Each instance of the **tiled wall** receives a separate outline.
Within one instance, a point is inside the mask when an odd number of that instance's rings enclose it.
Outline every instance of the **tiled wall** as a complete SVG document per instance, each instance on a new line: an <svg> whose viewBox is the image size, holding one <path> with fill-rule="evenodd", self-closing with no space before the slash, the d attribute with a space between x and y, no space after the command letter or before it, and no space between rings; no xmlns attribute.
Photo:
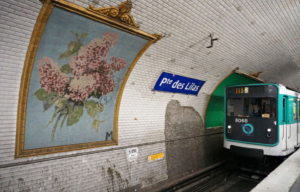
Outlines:
<svg viewBox="0 0 300 192"><path fill-rule="evenodd" d="M164 35L163 39L150 47L137 63L127 82L121 102L119 118L119 146L85 150L19 159L14 159L17 109L20 81L27 49L34 25L42 5L38 0L0 0L0 166L0 191L27 191L96 191L116 191L129 187L143 188L168 178L165 159L148 163L145 157L155 153L165 152L165 116L167 104L172 100L178 100L182 106L192 106L205 120L205 109L209 96L216 85L236 67L248 73L263 71L260 78L270 82L278 82L300 90L299 82L300 56L300 5L299 1L281 0L271 1L223 0L132 0L133 4L132 14L136 22L141 25L140 29L150 33L160 33ZM156 92L151 91L157 79L162 71L190 77L206 81L198 96ZM122 1L110 0L68 0L81 6L86 7L91 4L101 7L106 6L117 6ZM139 161L132 164L127 162L124 149L131 146L139 146ZM218 39L210 49L206 48L210 43L209 34ZM76 156L77 153L97 151L103 149L112 149L96 153ZM110 174L113 170L115 178L119 174L119 179L113 182ZM36 162L23 165L14 164L33 160ZM50 160L56 157L60 159Z"/></svg>

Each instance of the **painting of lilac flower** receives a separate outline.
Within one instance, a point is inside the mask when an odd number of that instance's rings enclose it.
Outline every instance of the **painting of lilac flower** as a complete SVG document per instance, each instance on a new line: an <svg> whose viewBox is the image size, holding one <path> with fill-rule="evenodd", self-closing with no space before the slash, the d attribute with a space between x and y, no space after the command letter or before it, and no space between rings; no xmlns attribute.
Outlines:
<svg viewBox="0 0 300 192"><path fill-rule="evenodd" d="M36 52L35 58L30 77L26 110L25 132L24 139L24 149L26 150L86 143L114 140L113 135L119 129L115 127L116 116L117 100L121 98L119 91L124 88L123 80L135 58L142 49L147 44L148 40L113 27L56 7L54 7L46 24Z"/></svg>
<svg viewBox="0 0 300 192"><path fill-rule="evenodd" d="M59 59L71 56L69 63L62 66L60 66L50 58L44 57L38 61L39 78L40 78L41 89L37 90L34 94L38 100L42 101L44 111L55 105L55 110L53 115L48 124L54 123L51 139L53 140L56 129L59 123L61 129L65 122L69 126L77 123L80 119L85 109L89 116L94 119L91 126L97 132L101 122L102 122L98 114L104 110L104 106L99 102L92 100L87 100L92 97L98 99L102 96L107 94L113 91L116 85L112 77L113 73L122 69L126 66L126 59L111 56L109 62L107 57L110 49L118 42L118 33L104 33L101 38L94 39L86 45L82 45L81 39L87 37L87 33L80 34L71 31L76 37L78 41L73 41L68 44L68 50L61 55L60 55Z"/></svg>

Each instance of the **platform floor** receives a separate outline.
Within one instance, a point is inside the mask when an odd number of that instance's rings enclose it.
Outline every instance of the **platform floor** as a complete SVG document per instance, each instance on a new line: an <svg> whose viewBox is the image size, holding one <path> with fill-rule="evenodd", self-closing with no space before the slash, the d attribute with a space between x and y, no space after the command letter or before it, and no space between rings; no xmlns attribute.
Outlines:
<svg viewBox="0 0 300 192"><path fill-rule="evenodd" d="M298 150L287 159L279 166L272 172L251 191L252 192L299 192L300 190L300 150Z"/></svg>

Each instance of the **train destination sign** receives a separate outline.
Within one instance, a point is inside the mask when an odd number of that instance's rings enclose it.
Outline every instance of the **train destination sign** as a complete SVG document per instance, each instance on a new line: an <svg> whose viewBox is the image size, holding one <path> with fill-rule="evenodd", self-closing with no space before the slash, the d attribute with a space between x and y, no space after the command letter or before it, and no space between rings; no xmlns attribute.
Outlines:
<svg viewBox="0 0 300 192"><path fill-rule="evenodd" d="M264 93L264 87L262 86L251 86L247 87L234 87L229 89L229 93L238 94L242 94L257 93Z"/></svg>
<svg viewBox="0 0 300 192"><path fill-rule="evenodd" d="M158 91L170 92L177 93L189 94L194 95L198 95L199 92L202 86L204 85L205 81L195 79L182 76L169 73L163 71L156 83L153 90Z"/></svg>

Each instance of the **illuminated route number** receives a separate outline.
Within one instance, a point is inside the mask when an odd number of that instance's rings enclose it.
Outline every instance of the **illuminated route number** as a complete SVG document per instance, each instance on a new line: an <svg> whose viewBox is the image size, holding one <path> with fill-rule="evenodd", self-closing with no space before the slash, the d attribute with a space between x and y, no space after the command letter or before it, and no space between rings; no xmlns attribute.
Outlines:
<svg viewBox="0 0 300 192"><path fill-rule="evenodd" d="M236 88L236 94L239 94L248 93L248 87L238 87L240 88Z"/></svg>

